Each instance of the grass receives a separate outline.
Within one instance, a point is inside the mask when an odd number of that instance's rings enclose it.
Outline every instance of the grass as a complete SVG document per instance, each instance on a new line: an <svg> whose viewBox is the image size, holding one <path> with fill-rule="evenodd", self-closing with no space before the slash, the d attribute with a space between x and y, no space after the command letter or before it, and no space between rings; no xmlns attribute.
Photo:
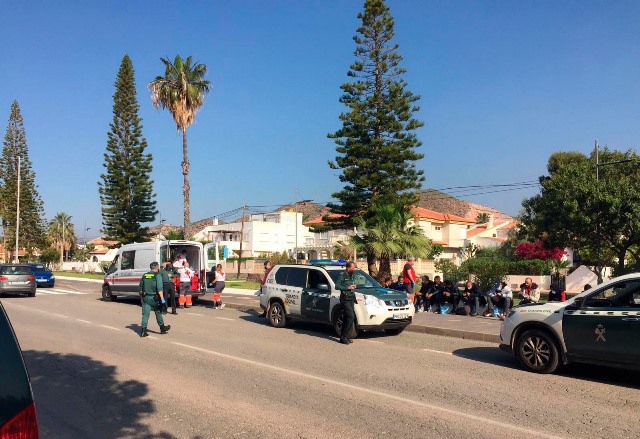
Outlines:
<svg viewBox="0 0 640 439"><path fill-rule="evenodd" d="M104 274L100 273L84 273L72 271L54 271L54 274L57 276L72 277L77 278L94 279L98 279L102 280L104 278Z"/></svg>

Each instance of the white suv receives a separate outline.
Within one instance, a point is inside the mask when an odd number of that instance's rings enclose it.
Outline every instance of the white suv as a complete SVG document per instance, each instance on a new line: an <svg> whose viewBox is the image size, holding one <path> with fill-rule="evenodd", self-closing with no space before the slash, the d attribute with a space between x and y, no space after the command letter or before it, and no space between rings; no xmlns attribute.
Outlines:
<svg viewBox="0 0 640 439"><path fill-rule="evenodd" d="M342 306L340 302L340 291L336 289L335 283L340 273L345 270L344 266L336 265L276 265L269 272L261 289L260 298L261 306L267 310L267 316L274 327L284 327L289 319L296 319L331 324L339 335L342 325ZM356 319L349 335L350 338L356 337L359 331L368 330L383 330L392 335L400 334L412 321L415 311L406 293L396 291L381 287L375 280L360 270L354 272L361 280L355 291L356 295L355 312Z"/></svg>

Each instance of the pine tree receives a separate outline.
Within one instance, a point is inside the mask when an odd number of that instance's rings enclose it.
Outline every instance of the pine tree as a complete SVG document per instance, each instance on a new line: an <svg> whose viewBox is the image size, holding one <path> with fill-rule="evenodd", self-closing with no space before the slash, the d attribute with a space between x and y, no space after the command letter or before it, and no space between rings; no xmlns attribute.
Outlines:
<svg viewBox="0 0 640 439"><path fill-rule="evenodd" d="M393 42L394 33L394 21L384 0L365 0L364 11L357 16L362 22L354 39L357 45L354 53L357 60L349 67L348 76L355 79L340 86L344 93L339 100L349 108L339 116L343 127L328 136L336 140L338 157L329 163L330 168L341 170L340 181L346 185L332 196L340 202L329 204L334 215L330 218L333 228L352 228L358 216L369 220L379 206L398 205L408 207L418 201L414 191L420 188L424 179L422 170L416 169L416 161L424 156L415 151L421 144L414 131L424 124L412 116L420 108L413 104L420 98L407 89L407 82L402 78L406 70L400 67L401 55L397 52L398 44ZM374 255L368 255L370 272L375 261Z"/></svg>
<svg viewBox="0 0 640 439"><path fill-rule="evenodd" d="M45 222L43 204L35 182L35 176L29 156L25 130L23 124L23 120L18 102L14 100L11 106L11 111L3 144L2 155L0 159L0 198L2 202L0 206L0 211L4 233L4 246L9 251L15 251L15 240L17 220L17 198L18 166L20 166L20 212L19 247L25 249L28 255L32 255L35 248L43 248L46 244Z"/></svg>
<svg viewBox="0 0 640 439"><path fill-rule="evenodd" d="M148 228L142 224L154 221L157 214L155 196L153 189L151 155L145 152L147 145L146 139L142 135L142 120L138 115L139 106L136 95L134 72L131 60L127 54L123 58L116 78L113 109L113 120L110 127L104 160L105 174L101 174L102 181L98 182L100 198L102 206L103 231L108 239L118 240L121 244L148 240Z"/></svg>

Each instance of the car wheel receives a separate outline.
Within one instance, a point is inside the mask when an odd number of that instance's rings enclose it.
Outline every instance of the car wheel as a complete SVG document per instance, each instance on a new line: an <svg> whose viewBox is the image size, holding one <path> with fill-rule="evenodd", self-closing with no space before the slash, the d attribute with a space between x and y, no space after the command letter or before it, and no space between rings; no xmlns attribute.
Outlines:
<svg viewBox="0 0 640 439"><path fill-rule="evenodd" d="M113 295L109 287L110 286L104 285L102 289L102 297L104 301L108 301L115 302L117 298L117 296Z"/></svg>
<svg viewBox="0 0 640 439"><path fill-rule="evenodd" d="M287 321L286 314L285 310L283 306L280 302L273 302L269 308L268 315L269 320L272 325L277 328L282 328L286 326Z"/></svg>
<svg viewBox="0 0 640 439"><path fill-rule="evenodd" d="M559 367L559 355L557 346L555 341L551 335L544 331L533 329L525 332L519 337L516 343L516 354L520 362L527 370L538 373L545 374L554 372Z"/></svg>
<svg viewBox="0 0 640 439"><path fill-rule="evenodd" d="M334 319L334 328L336 333L339 338L342 333L342 328L343 322L342 317L343 313L341 308L336 311L336 316ZM358 334L357 325L355 321L348 333L346 338L352 339L357 338Z"/></svg>
<svg viewBox="0 0 640 439"><path fill-rule="evenodd" d="M28 297L35 297L36 295L36 293L34 292L29 292L28 295Z"/></svg>
<svg viewBox="0 0 640 439"><path fill-rule="evenodd" d="M384 330L386 334L391 335L398 335L402 333L404 331L405 327L402 327L400 328L386 329Z"/></svg>

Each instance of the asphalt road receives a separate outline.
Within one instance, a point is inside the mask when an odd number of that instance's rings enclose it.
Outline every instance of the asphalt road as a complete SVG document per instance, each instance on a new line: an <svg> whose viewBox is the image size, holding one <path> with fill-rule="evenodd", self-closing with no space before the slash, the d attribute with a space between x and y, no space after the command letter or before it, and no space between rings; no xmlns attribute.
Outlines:
<svg viewBox="0 0 640 439"><path fill-rule="evenodd" d="M22 346L32 380L43 438L472 438L548 438L553 437L640 438L640 374L586 366L568 368L558 375L544 376L523 372L515 359L491 344L405 332L396 338L372 333L347 346L339 344L329 328L301 323L277 330L255 315L234 310L212 310L207 300L166 320L173 327L168 335L161 335L153 318L149 326L154 333L146 339L139 338L140 308L136 299L108 303L100 300L99 285L82 282L61 281L54 290L38 290L37 298L11 297L2 299Z"/></svg>

